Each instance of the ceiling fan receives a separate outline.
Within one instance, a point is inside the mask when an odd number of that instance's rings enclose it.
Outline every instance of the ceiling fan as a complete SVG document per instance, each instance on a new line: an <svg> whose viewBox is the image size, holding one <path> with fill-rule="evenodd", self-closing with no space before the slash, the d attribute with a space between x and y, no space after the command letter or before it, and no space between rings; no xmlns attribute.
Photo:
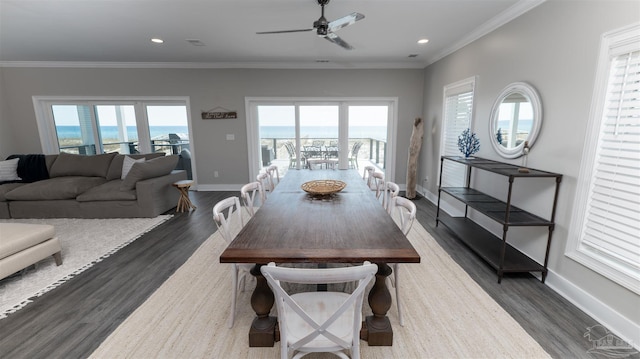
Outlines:
<svg viewBox="0 0 640 359"><path fill-rule="evenodd" d="M313 28L289 30L258 32L255 34L276 34L283 33L304 32L311 31L315 29L318 36L322 37L333 43L337 44L345 49L350 50L354 49L352 46L337 36L334 32L342 28L350 25L364 18L365 15L355 12L333 21L329 22L324 16L324 7L328 4L330 0L316 0L321 7L321 17L313 23Z"/></svg>

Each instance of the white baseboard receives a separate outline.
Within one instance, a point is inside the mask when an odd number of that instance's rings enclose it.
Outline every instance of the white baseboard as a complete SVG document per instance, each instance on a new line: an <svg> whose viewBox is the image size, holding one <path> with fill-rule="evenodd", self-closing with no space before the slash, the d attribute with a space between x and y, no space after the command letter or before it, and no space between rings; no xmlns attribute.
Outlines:
<svg viewBox="0 0 640 359"><path fill-rule="evenodd" d="M600 324L625 341L636 349L640 350L640 326L622 315L601 301L563 277L549 269L545 284L594 319L593 325ZM584 328L586 333L588 328Z"/></svg>
<svg viewBox="0 0 640 359"><path fill-rule="evenodd" d="M640 351L640 326L622 315L601 301L558 274L549 269L547 277L545 282L547 286L594 319L593 325L601 324L617 336L631 345ZM437 195L427 191L420 187L420 191L424 197L433 203L437 205ZM447 212L452 213L446 207L446 202L441 202L441 208ZM589 328L584 328L585 333ZM452 212L458 212L454 208Z"/></svg>

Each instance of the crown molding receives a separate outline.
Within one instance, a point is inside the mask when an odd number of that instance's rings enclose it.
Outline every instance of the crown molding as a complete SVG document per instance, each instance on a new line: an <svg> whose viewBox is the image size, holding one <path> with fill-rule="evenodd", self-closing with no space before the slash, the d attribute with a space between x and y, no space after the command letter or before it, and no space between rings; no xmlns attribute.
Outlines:
<svg viewBox="0 0 640 359"><path fill-rule="evenodd" d="M134 69L139 68L176 69L422 69L426 66L424 62L341 62L315 63L317 62L78 62L56 61L0 61L0 67L29 68L128 68Z"/></svg>
<svg viewBox="0 0 640 359"><path fill-rule="evenodd" d="M520 1L480 26L463 38L462 39L427 59L426 66L431 64L475 41L485 35L493 31L545 2L547 0L520 0Z"/></svg>

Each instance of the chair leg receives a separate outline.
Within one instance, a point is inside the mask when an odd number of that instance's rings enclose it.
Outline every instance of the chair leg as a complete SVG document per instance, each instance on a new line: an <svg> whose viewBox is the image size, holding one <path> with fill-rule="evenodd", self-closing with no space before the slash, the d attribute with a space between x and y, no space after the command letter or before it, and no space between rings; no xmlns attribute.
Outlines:
<svg viewBox="0 0 640 359"><path fill-rule="evenodd" d="M232 329L234 322L236 307L236 302L238 283L238 272L237 267L236 269L234 265L232 276L232 293L231 308L229 317L228 322L228 328Z"/></svg>

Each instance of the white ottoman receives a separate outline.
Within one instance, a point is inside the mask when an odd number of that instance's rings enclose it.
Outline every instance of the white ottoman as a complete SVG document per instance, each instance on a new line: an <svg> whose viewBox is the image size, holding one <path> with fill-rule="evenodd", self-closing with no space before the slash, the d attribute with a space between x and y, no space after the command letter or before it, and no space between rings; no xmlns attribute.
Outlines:
<svg viewBox="0 0 640 359"><path fill-rule="evenodd" d="M54 257L57 266L62 265L61 246L59 241L55 234L55 228L50 225L15 223L0 223L0 279L4 278L41 260L50 255Z"/></svg>

